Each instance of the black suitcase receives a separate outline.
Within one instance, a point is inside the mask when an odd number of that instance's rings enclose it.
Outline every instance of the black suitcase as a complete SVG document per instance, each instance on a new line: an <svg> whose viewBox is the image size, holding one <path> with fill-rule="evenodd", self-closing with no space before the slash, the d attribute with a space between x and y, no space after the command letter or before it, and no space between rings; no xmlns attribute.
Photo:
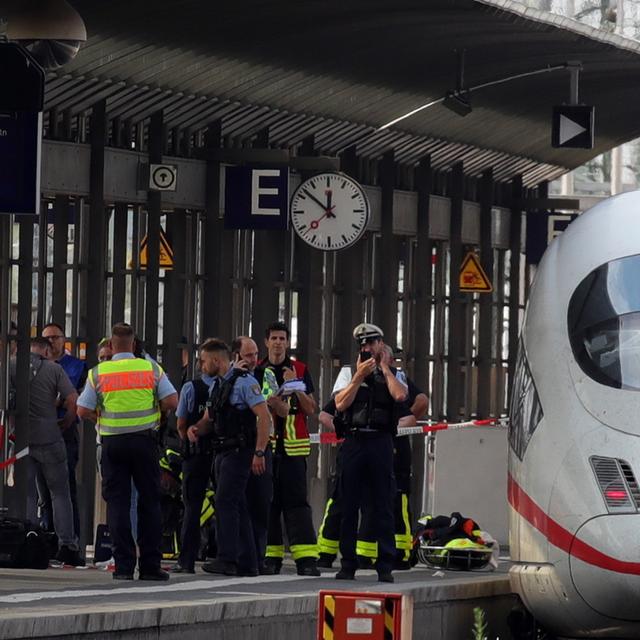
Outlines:
<svg viewBox="0 0 640 640"><path fill-rule="evenodd" d="M0 516L0 567L17 568L46 569L49 561L47 543L41 530L37 527L32 526L29 522L5 516Z"/></svg>

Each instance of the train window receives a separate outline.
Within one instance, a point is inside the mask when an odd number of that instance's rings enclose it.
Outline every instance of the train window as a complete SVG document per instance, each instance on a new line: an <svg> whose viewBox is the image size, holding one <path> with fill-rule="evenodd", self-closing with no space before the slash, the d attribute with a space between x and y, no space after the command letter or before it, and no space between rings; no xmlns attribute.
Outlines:
<svg viewBox="0 0 640 640"><path fill-rule="evenodd" d="M616 388L640 391L640 288L637 283L640 272L640 256L631 256L602 265L586 277L574 292L569 305L568 316L569 336L574 356L584 372L600 384Z"/></svg>
<svg viewBox="0 0 640 640"><path fill-rule="evenodd" d="M527 360L524 345L521 340L519 345L510 411L509 432L509 439L511 448L521 460L531 437L543 416L543 412Z"/></svg>

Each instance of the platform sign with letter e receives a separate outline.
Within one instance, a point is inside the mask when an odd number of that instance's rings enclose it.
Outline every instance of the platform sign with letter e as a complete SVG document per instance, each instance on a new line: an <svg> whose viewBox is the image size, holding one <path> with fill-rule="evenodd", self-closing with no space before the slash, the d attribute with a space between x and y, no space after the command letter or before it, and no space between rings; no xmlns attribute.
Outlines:
<svg viewBox="0 0 640 640"><path fill-rule="evenodd" d="M472 251L465 256L460 270L459 279L459 289L462 292L475 293L489 293L493 290L492 285L481 265L477 254Z"/></svg>
<svg viewBox="0 0 640 640"><path fill-rule="evenodd" d="M552 125L552 147L557 148L574 148L591 149L594 145L594 114L595 110L594 106L576 105L554 106Z"/></svg>

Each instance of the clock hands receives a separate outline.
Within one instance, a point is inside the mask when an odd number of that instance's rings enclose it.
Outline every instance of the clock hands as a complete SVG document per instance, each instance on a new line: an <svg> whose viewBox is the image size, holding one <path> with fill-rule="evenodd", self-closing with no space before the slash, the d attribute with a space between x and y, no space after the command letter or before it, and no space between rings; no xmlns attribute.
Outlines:
<svg viewBox="0 0 640 640"><path fill-rule="evenodd" d="M327 211L327 207L317 198L311 193L307 190L302 191L312 200L322 208L325 212Z"/></svg>

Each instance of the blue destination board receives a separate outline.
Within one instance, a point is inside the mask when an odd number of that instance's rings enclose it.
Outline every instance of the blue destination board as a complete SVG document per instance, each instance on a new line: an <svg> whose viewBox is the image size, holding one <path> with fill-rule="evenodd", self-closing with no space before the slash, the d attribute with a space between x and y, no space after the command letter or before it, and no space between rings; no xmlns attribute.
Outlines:
<svg viewBox="0 0 640 640"><path fill-rule="evenodd" d="M41 116L40 112L24 111L0 113L0 213L27 214L38 214L40 198L40 160L41 138Z"/></svg>

